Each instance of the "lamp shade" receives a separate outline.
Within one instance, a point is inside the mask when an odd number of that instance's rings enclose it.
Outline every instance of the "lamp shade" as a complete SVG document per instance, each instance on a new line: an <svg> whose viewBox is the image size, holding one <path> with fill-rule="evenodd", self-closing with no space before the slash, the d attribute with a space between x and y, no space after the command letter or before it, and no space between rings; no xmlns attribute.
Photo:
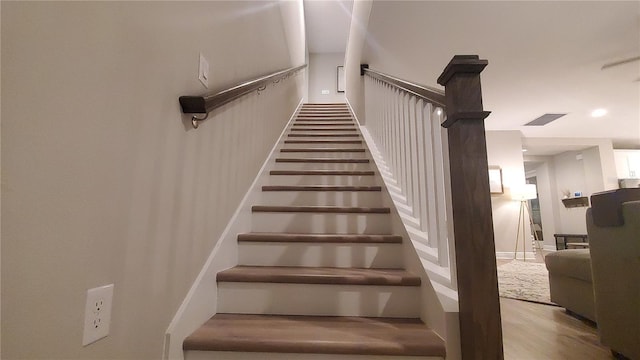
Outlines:
<svg viewBox="0 0 640 360"><path fill-rule="evenodd" d="M524 201L533 199L537 198L537 190L535 184L525 184L520 186L514 187L511 190L511 196L512 200L520 201Z"/></svg>

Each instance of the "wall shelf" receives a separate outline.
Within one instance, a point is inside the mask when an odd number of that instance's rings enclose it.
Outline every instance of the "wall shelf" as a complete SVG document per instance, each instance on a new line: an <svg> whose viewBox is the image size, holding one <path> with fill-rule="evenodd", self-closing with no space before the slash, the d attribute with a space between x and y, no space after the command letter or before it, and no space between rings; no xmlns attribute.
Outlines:
<svg viewBox="0 0 640 360"><path fill-rule="evenodd" d="M583 207L588 207L589 205L589 201L588 197L578 197L574 198L570 198L562 199L563 204L566 208Z"/></svg>

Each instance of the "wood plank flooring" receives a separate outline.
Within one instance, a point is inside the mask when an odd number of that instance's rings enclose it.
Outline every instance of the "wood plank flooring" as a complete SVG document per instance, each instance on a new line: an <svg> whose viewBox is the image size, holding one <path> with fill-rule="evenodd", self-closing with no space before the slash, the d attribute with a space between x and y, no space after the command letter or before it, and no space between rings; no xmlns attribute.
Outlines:
<svg viewBox="0 0 640 360"><path fill-rule="evenodd" d="M592 325L567 314L563 308L526 302L517 300L500 298L505 360L538 360L542 359L559 360L596 360L613 359L608 348L600 346L596 328Z"/></svg>
<svg viewBox="0 0 640 360"><path fill-rule="evenodd" d="M568 314L564 308L527 302L512 299L500 298L503 335L504 356L505 360L607 360L614 359L609 349L600 344L596 327L590 322L582 320ZM541 255L537 253L536 262L544 262ZM512 260L497 260L498 266Z"/></svg>

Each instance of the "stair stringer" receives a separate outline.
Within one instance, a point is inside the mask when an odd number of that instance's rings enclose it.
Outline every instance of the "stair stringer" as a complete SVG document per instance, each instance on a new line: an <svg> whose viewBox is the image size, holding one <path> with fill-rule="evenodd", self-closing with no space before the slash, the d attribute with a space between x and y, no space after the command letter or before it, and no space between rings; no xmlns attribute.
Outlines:
<svg viewBox="0 0 640 360"><path fill-rule="evenodd" d="M425 257L426 250L432 253L432 249L418 249L419 243L412 240L402 242L405 265L405 269L418 276L422 279L421 292L421 320L444 340L446 344L447 359L457 360L461 358L458 293L451 275L451 271L425 259L435 255ZM391 233L401 235L403 239L414 239L417 234L411 232L412 217L407 213L408 206L403 206L403 197L384 161L382 157L377 151L375 145L365 126L361 124L347 99L348 104L364 140L363 145L367 148L366 155L375 166L378 183L382 184L383 206L391 208Z"/></svg>
<svg viewBox="0 0 640 360"><path fill-rule="evenodd" d="M292 122L301 108L304 100L301 99L282 131L276 143L267 157L255 178L210 254L200 272L166 330L163 349L163 359L172 359L180 360L184 359L183 344L184 339L192 333L207 320L217 313L218 299L218 287L216 279L217 274L221 271L238 265L238 245L237 238L238 234L252 231L252 215L251 208L262 196L262 186L267 183L268 173L275 165L275 160L284 144L284 140Z"/></svg>

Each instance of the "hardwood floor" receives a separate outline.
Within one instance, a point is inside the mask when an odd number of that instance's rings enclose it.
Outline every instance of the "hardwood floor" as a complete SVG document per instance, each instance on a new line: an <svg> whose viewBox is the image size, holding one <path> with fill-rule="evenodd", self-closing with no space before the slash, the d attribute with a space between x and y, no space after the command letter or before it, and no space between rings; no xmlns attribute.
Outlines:
<svg viewBox="0 0 640 360"><path fill-rule="evenodd" d="M536 360L540 359L587 360L613 359L608 348L600 346L596 328L587 322L578 319L566 313L564 309L559 307L531 303L523 301L500 298L504 348L504 358L508 360Z"/></svg>
<svg viewBox="0 0 640 360"><path fill-rule="evenodd" d="M503 335L504 357L507 360L602 360L614 359L608 348L601 345L598 338L597 330L593 324L569 315L563 308L517 300L500 298ZM512 260L498 260L498 266ZM537 262L544 262L539 253L536 257Z"/></svg>

